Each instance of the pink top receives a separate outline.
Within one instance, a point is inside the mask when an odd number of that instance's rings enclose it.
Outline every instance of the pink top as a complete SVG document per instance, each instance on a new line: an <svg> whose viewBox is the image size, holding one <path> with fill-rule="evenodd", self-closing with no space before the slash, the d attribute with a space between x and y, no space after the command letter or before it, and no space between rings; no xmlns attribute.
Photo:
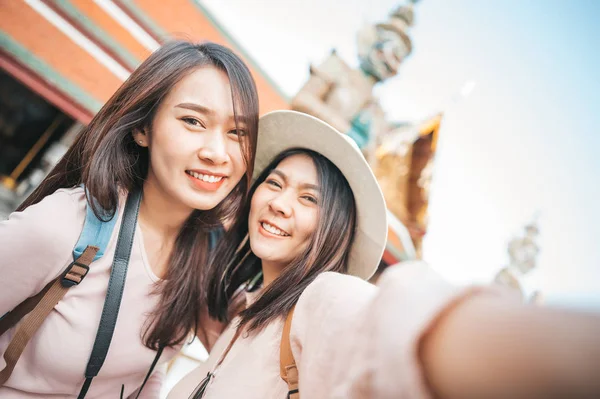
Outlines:
<svg viewBox="0 0 600 399"><path fill-rule="evenodd" d="M424 381L417 355L417 343L437 317L468 292L448 284L423 262L413 262L390 268L384 273L376 287L355 277L329 272L323 273L304 291L297 304L291 328L291 347L298 367L300 397L313 399L326 398L431 398L430 393ZM287 385L279 376L279 357L283 320L279 320L253 335L241 334L220 366L216 370L203 398L209 399L221 398L278 399L287 397ZM234 334L234 328L230 326L218 340L207 363L188 374L169 394L169 399L187 398L218 360Z"/></svg>
<svg viewBox="0 0 600 399"><path fill-rule="evenodd" d="M76 398L84 381L84 373L96 334L105 297L122 214L121 212L104 257L91 264L90 271L81 285L71 288L50 314L26 347L10 378L0 390L0 398ZM5 314L25 299L36 294L50 281L58 276L72 260L72 251L83 228L86 209L85 195L82 188L59 190L24 211L11 214L8 220L0 222L0 315ZM148 263L140 230L137 226L123 296L114 334L106 360L98 376L94 379L86 399L101 398L119 398L122 383L126 397L134 392L141 385L156 353L144 346L141 337L148 312L152 311L158 299L150 293L158 279L153 273ZM158 398L163 375L159 367L146 385L140 398ZM3 355L15 331L15 327L0 337L0 355ZM164 350L160 364L164 364L174 356L178 348ZM4 357L0 357L0 370L5 367Z"/></svg>

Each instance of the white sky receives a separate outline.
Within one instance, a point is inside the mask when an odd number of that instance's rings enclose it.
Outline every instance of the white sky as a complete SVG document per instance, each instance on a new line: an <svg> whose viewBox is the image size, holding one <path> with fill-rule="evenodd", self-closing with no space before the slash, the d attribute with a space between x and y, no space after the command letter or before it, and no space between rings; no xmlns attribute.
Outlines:
<svg viewBox="0 0 600 399"><path fill-rule="evenodd" d="M541 289L550 301L581 306L600 306L600 214L596 208L600 200L600 161L596 155L600 142L597 132L600 121L600 82L596 71L600 70L600 31L595 22L600 15L600 3L582 0L567 3L556 0L518 1L421 0L415 7L416 24L412 32L414 52L402 67L399 76L376 89L391 120L417 120L440 110L445 111L435 168L430 207L430 225L424 248L425 258L450 280L458 282L487 281L507 262L506 243L539 211L541 232L539 266L525 281L526 290ZM202 0L202 4L208 8L238 42L290 98L308 78L308 64L321 62L333 47L349 64L356 65L356 32L365 23L382 20L401 1L269 0ZM467 99L457 102L450 101L467 81L476 81L475 89Z"/></svg>

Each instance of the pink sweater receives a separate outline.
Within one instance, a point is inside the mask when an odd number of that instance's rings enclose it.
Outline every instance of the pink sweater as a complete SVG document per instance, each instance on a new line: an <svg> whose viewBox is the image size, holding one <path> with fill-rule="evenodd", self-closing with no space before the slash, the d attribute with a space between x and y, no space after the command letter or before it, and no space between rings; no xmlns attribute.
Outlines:
<svg viewBox="0 0 600 399"><path fill-rule="evenodd" d="M390 268L384 273L377 287L354 277L328 272L322 274L305 290L297 303L291 330L291 347L298 367L300 397L314 399L338 398L342 399L391 398L431 398L425 383L417 356L417 344L434 320L458 299L469 292L446 283L423 262L413 262ZM214 370L214 376L205 394L204 399L231 398L266 399L279 399L287 397L287 385L279 376L279 357L283 319L269 324L257 334L241 334L220 366L214 369L215 365L234 334L234 328L230 326L218 340L207 363L188 374L169 394L169 399L187 398L209 371Z"/></svg>
<svg viewBox="0 0 600 399"><path fill-rule="evenodd" d="M70 289L52 312L26 347L10 378L0 390L0 398L75 398L84 382L84 374L98 327L105 296L121 218L121 213L104 257L91 264L90 270L83 283ZM48 282L57 277L72 260L72 251L82 230L85 218L85 196L82 188L60 190L22 212L13 213L8 220L0 222L0 315L5 314L25 299L39 292ZM86 398L119 398L122 383L126 397L134 392L141 384L156 353L144 346L141 337L147 316L158 301L150 292L158 279L153 273L146 258L141 232L138 226L135 235L123 297L113 338L106 360L98 376L94 379ZM159 368L149 380L140 398L158 398L163 375ZM14 332L13 328L0 337L0 354L3 355ZM175 355L176 349L165 349L160 364L164 364ZM3 356L0 360L0 370L6 366Z"/></svg>

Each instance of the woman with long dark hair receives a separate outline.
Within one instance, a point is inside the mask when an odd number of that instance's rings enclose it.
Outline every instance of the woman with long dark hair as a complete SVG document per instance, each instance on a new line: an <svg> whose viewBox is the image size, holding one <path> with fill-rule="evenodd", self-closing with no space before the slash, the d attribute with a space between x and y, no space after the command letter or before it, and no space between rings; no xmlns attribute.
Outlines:
<svg viewBox="0 0 600 399"><path fill-rule="evenodd" d="M392 266L381 277L376 287L364 281L376 270L386 242L385 204L379 186L358 148L324 122L310 116L291 111L276 111L260 118L255 180L241 217L217 247L207 281L209 313L223 322L231 321L228 330L219 339L207 363L190 373L171 391L169 398L254 398L259 399L308 398L592 398L600 395L600 316L526 306L493 287L461 289L446 283L421 261ZM229 317L241 286L246 288L244 305L234 318ZM254 290L256 272L262 272L262 286Z"/></svg>
<svg viewBox="0 0 600 399"><path fill-rule="evenodd" d="M154 358L161 365L172 358L186 338L195 333L209 349L220 333L221 326L207 317L204 287L204 274L212 231L219 228L222 221L235 219L248 189L256 146L258 115L258 99L254 81L244 62L227 48L213 43L196 44L183 41L175 41L163 45L138 67L102 108L47 177L8 220L0 223L0 316L8 313L42 291L72 263L72 254L90 210L100 222L116 219L120 221L133 193L139 193L137 224L133 226L128 265L117 322L109 339L110 347L99 373L92 383L86 371L86 362L94 367L96 348L94 337L105 333L98 326L109 311L104 302L108 287L113 284L111 264L120 260L115 257L115 248L122 240L118 227L113 230L102 257L90 264L80 285L73 286L50 312L24 349L15 366L11 339L27 320L13 326L0 337L0 377L9 378L0 387L0 398L77 397L100 398L132 395L141 385ZM155 371L143 390L143 397L157 397L162 372Z"/></svg>

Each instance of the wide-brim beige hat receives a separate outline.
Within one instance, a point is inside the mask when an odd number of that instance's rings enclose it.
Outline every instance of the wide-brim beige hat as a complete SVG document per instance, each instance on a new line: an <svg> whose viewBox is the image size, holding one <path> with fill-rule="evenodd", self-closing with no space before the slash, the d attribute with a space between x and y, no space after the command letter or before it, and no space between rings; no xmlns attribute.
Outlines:
<svg viewBox="0 0 600 399"><path fill-rule="evenodd" d="M279 153L292 148L304 148L320 153L337 166L347 180L354 195L357 211L356 233L349 257L348 273L367 280L371 277L378 267L384 251L387 239L387 225L386 206L382 192L372 171L358 147L351 138L341 133L326 123L310 115L290 110L281 110L268 113L260 118L257 150L253 178L256 179L260 174Z"/></svg>

